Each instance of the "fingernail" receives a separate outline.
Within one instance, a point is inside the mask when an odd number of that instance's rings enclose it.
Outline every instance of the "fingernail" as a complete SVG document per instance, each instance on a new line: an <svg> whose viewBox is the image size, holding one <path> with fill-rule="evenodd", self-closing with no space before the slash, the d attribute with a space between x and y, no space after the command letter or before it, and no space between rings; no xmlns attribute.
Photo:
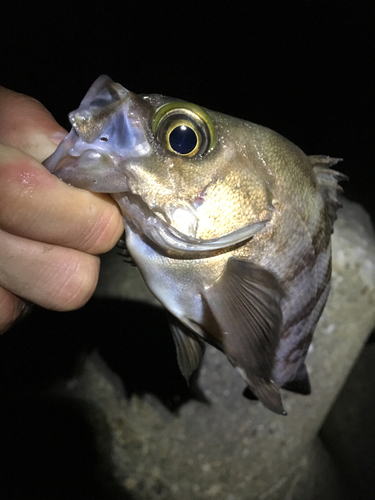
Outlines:
<svg viewBox="0 0 375 500"><path fill-rule="evenodd" d="M50 138L52 142L53 142L58 145L67 135L66 133L60 132L55 132Z"/></svg>
<svg viewBox="0 0 375 500"><path fill-rule="evenodd" d="M29 141L28 147L23 150L41 162L42 162L48 157L53 154L56 148L59 143L64 138L64 134L60 132L55 133L48 137L48 136L38 131L34 132L35 133L30 133L28 137Z"/></svg>

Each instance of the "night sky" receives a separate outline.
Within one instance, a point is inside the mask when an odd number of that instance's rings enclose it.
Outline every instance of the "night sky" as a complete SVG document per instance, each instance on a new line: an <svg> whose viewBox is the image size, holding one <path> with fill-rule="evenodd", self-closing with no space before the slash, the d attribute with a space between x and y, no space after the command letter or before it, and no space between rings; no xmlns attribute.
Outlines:
<svg viewBox="0 0 375 500"><path fill-rule="evenodd" d="M300 0L274 2L265 1L227 2L220 8L209 8L203 3L175 2L173 8L167 5L148 7L148 2L101 2L96 5L83 2L67 3L35 3L32 10L6 6L7 14L2 13L1 46L1 81L3 85L35 97L44 103L60 123L69 128L67 113L76 107L95 78L104 73L137 93L156 92L194 102L209 108L267 126L287 137L309 154L325 154L345 159L338 167L351 178L344 186L348 197L363 204L375 216L375 203L373 195L374 81L375 3L364 0L355 2Z"/></svg>

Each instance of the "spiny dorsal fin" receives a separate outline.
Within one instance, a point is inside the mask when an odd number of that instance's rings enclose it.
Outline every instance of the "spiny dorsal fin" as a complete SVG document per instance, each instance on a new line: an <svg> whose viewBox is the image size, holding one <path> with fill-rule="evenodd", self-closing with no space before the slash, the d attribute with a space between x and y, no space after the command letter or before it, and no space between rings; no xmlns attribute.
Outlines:
<svg viewBox="0 0 375 500"><path fill-rule="evenodd" d="M337 210L342 207L342 205L338 198L339 193L343 192L342 187L337 183L344 180L348 180L347 176L335 170L331 170L331 167L337 164L342 159L321 155L315 155L313 156L309 156L310 161L316 175L319 186L327 206L328 214L332 226L337 217Z"/></svg>
<svg viewBox="0 0 375 500"><path fill-rule="evenodd" d="M204 343L192 330L187 327L172 314L168 314L170 326L176 348L177 358L179 367L182 374L188 383L193 372L199 367L205 348Z"/></svg>
<svg viewBox="0 0 375 500"><path fill-rule="evenodd" d="M279 388L275 385L271 378L275 356L282 330L282 312L280 304L282 296L282 291L277 280L272 274L253 263L235 258L230 258L223 274L218 282L203 293L220 328L222 336L223 350L232 364L236 366L254 393L266 407L279 414L285 414L282 404Z"/></svg>

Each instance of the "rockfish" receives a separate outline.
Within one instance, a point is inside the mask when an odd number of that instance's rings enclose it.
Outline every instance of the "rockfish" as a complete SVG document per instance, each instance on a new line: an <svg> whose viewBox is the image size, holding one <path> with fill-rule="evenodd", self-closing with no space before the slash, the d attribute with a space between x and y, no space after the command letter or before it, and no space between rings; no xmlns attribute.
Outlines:
<svg viewBox="0 0 375 500"><path fill-rule="evenodd" d="M338 206L338 182L346 177L330 168L339 160L325 156L307 156L291 142L268 128L206 109L194 104L156 94L136 95L103 75L91 87L77 110L69 114L72 130L45 164L50 171L69 184L95 192L108 193L116 200L123 214L127 248L149 288L170 313L170 322L180 368L187 381L199 365L206 342L223 351L232 365L238 369L254 395L269 409L285 415L279 387L307 394L310 389L305 359L315 327L328 297L331 275L331 235Z"/></svg>

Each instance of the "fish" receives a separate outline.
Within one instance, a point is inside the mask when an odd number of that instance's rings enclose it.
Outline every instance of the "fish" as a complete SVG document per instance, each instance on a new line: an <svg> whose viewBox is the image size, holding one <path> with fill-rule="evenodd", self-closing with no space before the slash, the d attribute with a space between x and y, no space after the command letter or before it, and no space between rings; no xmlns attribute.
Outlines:
<svg viewBox="0 0 375 500"><path fill-rule="evenodd" d="M259 400L267 409L285 416L281 388L308 395L311 388L305 361L315 328L324 308L329 293L331 277L331 236L342 189L339 183L347 177L332 168L340 159L322 155L308 156L283 136L263 126L206 109L193 103L157 94L137 95L103 75L94 82L77 109L68 115L73 129L44 163L48 170L70 185L94 192L110 194L117 203L123 216L127 249L151 291L168 311L179 367L187 381L199 366L207 343L222 351L245 380L248 396Z"/></svg>

